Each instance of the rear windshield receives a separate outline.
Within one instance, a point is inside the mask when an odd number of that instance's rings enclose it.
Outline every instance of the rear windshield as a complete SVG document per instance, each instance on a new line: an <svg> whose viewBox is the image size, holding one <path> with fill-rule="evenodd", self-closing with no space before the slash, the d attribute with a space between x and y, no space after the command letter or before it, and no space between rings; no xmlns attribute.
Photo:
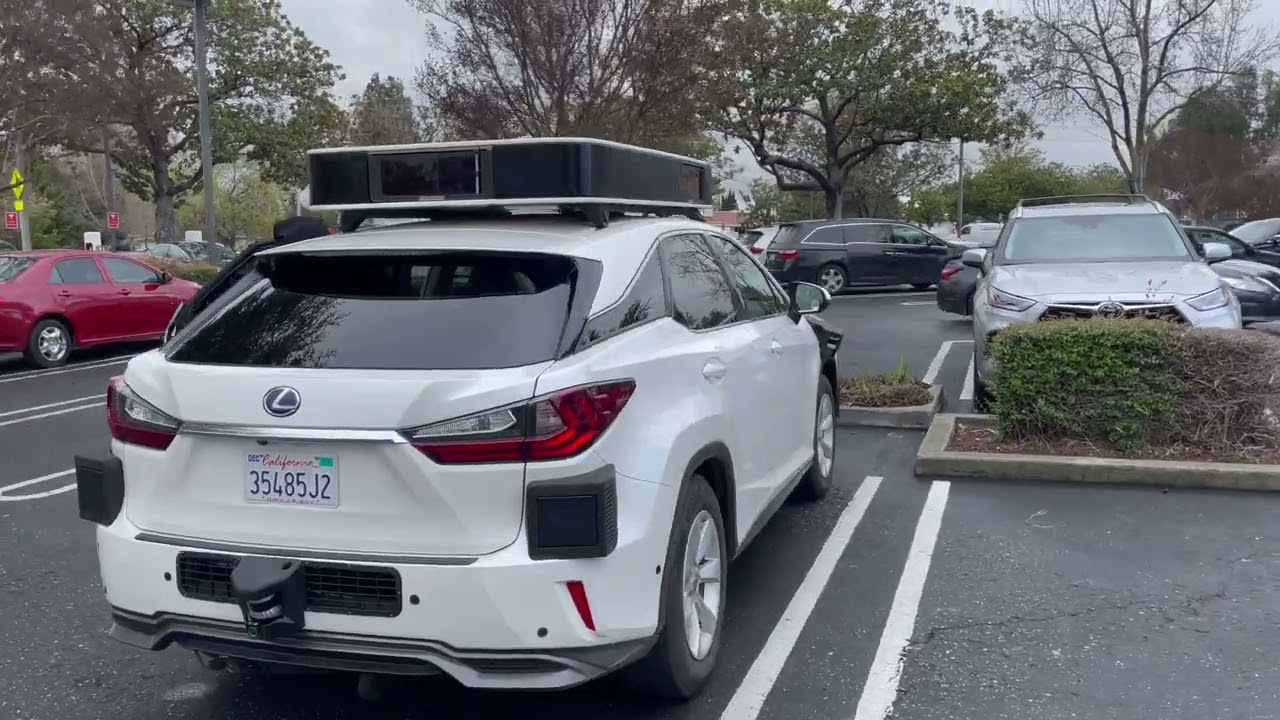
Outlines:
<svg viewBox="0 0 1280 720"><path fill-rule="evenodd" d="M807 232L801 225L787 224L780 226L778 231L770 244L769 250L798 248Z"/></svg>
<svg viewBox="0 0 1280 720"><path fill-rule="evenodd" d="M30 267L35 264L35 259L30 257L10 256L6 256L0 255L0 282L5 282L14 279L20 275Z"/></svg>
<svg viewBox="0 0 1280 720"><path fill-rule="evenodd" d="M1000 256L1001 263L1088 262L1159 260L1192 260L1191 251L1177 227L1169 218L1161 214L1127 215L1084 215L1023 218L1013 222Z"/></svg>
<svg viewBox="0 0 1280 720"><path fill-rule="evenodd" d="M259 259L257 271L266 277L258 282L241 285L240 296L193 330L168 356L172 362L251 366L350 369L476 369L518 367L554 359L563 333L577 278L576 260L561 255L441 252L415 255L288 254Z"/></svg>

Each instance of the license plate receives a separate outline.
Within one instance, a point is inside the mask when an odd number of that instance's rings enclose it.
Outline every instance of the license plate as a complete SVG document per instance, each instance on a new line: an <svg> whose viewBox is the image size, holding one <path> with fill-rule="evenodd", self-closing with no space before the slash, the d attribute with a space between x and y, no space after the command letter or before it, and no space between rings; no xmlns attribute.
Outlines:
<svg viewBox="0 0 1280 720"><path fill-rule="evenodd" d="M337 507L339 503L339 477L337 456L328 455L311 455L280 453L259 453L246 455L245 472L245 497L248 502L325 507Z"/></svg>

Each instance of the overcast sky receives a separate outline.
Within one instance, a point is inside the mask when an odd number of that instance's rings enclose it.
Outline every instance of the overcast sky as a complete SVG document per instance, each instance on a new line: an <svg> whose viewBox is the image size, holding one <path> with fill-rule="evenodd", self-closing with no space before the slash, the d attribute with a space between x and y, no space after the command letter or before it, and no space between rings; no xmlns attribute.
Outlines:
<svg viewBox="0 0 1280 720"><path fill-rule="evenodd" d="M282 0L285 12L311 39L329 50L334 61L342 67L347 76L338 91L344 99L360 91L373 73L398 76L410 86L416 69L426 57L425 36L426 19L404 0ZM1051 160L1073 165L1088 165L1096 163L1115 163L1108 144L1098 130L1077 121L1074 126L1044 127L1045 139L1038 144ZM1280 26L1280 0L1254 0L1257 6L1254 17L1274 28ZM984 8L1017 9L1017 0L971 0L971 4ZM747 165L747 176L760 173L748 155L738 154L740 163Z"/></svg>

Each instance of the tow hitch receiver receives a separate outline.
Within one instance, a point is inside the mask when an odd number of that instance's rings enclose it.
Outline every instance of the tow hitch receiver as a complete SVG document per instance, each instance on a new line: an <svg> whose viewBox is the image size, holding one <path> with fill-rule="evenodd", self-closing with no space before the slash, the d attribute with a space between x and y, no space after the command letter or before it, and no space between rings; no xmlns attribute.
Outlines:
<svg viewBox="0 0 1280 720"><path fill-rule="evenodd" d="M305 626L306 585L304 568L301 562L294 560L251 556L242 558L231 574L231 584L244 618L247 634L252 637L270 641L295 636Z"/></svg>

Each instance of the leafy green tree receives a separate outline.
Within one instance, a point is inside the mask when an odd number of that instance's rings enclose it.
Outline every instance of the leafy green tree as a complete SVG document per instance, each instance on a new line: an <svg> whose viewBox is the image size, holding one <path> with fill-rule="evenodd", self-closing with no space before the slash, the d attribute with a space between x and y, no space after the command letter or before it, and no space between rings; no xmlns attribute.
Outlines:
<svg viewBox="0 0 1280 720"><path fill-rule="evenodd" d="M175 205L201 186L196 86L192 71L194 47L191 11L166 0L98 0L93 26L80 25L81 36L94 41L76 42L64 73L73 76L95 112L64 116L63 144L86 152L104 152L104 127L110 127L111 153L124 188L155 204L157 241L171 241L175 236ZM340 142L345 132L345 116L332 97L332 88L341 75L324 50L313 43L281 13L279 0L219 0L211 5L208 43L214 162L221 165L244 157L261 164L265 179L297 187L306 180L305 149Z"/></svg>
<svg viewBox="0 0 1280 720"><path fill-rule="evenodd" d="M216 239L229 245L240 239L257 240L271 237L273 223L290 214L290 194L280 187L266 180L258 168L252 163L242 161L218 167L215 176L215 227ZM199 229L204 227L204 203L192 200L179 208L179 226L185 229Z"/></svg>
<svg viewBox="0 0 1280 720"><path fill-rule="evenodd" d="M1000 67L1015 28L996 14L963 7L954 10L944 0L866 0L853 6L822 0L748 0L720 27L720 43L730 60L709 79L707 93L718 105L717 129L744 142L762 167L777 178L781 189L822 192L829 217L845 216L844 192L850 173L884 147L957 138L995 143L1022 136L1029 130L1030 116L1010 106L1009 80ZM807 156L815 148L821 152L817 159Z"/></svg>
<svg viewBox="0 0 1280 720"><path fill-rule="evenodd" d="M349 142L354 145L404 144L430 141L432 132L423 126L423 118L407 94L403 82L394 76L381 77L376 72L370 79L362 93L352 98L350 118Z"/></svg>

